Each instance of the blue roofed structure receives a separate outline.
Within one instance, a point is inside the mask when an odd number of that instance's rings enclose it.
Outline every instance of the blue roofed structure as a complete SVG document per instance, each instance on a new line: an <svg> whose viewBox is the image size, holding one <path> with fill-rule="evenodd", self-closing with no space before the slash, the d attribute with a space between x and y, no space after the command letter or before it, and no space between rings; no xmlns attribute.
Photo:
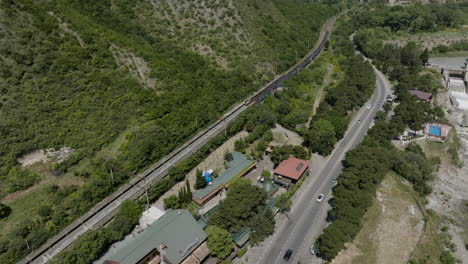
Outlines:
<svg viewBox="0 0 468 264"><path fill-rule="evenodd" d="M193 200L199 204L203 204L213 197L232 182L235 179L246 174L256 166L256 162L249 160L246 156L241 153L237 152L232 152L233 159L227 163L228 169L218 177L212 180L212 184L202 189L196 191L193 195Z"/></svg>

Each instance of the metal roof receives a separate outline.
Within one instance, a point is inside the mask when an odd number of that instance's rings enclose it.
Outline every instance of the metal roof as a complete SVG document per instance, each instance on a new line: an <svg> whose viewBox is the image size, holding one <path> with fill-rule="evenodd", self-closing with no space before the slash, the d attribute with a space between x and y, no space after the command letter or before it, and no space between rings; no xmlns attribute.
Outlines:
<svg viewBox="0 0 468 264"><path fill-rule="evenodd" d="M256 162L249 160L246 156L241 153L237 152L232 152L233 159L228 163L228 169L217 178L213 179L212 184L202 189L196 191L192 196L200 200L215 190L220 186L228 183L232 179L239 175L243 172L253 164Z"/></svg>
<svg viewBox="0 0 468 264"><path fill-rule="evenodd" d="M298 180L303 174L307 169L309 166L308 162L304 160L298 159L294 157L290 157L286 160L282 161L274 171L274 173L291 179Z"/></svg>
<svg viewBox="0 0 468 264"><path fill-rule="evenodd" d="M188 210L182 209L169 211L159 219L139 234L132 238L127 239L122 247L114 250L113 254L105 259L110 260L123 264L132 264L136 263L153 249L159 249L160 243L167 246L165 257L173 264L178 264L183 261L186 257L202 243L206 240L207 236L201 227L193 217Z"/></svg>
<svg viewBox="0 0 468 264"><path fill-rule="evenodd" d="M432 94L430 93L425 92L417 90L409 90L408 92L413 95L417 96L419 99L424 100L430 100L432 98Z"/></svg>

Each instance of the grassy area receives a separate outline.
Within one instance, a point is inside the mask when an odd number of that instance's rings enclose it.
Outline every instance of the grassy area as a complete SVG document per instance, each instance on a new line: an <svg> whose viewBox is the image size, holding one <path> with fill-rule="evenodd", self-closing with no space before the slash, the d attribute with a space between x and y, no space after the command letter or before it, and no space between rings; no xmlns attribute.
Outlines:
<svg viewBox="0 0 468 264"><path fill-rule="evenodd" d="M422 233L417 231L415 227L423 217L418 205L414 197L414 192L409 184L394 173L389 173L384 179L371 206L366 213L362 221L363 227L355 238L352 243L346 245L346 249L342 251L332 263L335 264L346 264L350 263L357 264L396 263L406 263L413 249L416 245Z"/></svg>
<svg viewBox="0 0 468 264"><path fill-rule="evenodd" d="M459 146L460 148L460 143L455 129L452 128L449 133L447 137L443 143L435 142L430 141L420 142L421 148L422 146L426 154L430 157L438 157L442 160L446 160L455 166L461 167L463 164L459 157L458 152Z"/></svg>
<svg viewBox="0 0 468 264"><path fill-rule="evenodd" d="M0 236L10 232L14 229L15 226L27 219L34 220L36 215L38 214L39 207L34 205L42 204L46 204L51 202L49 198L47 188L43 186L43 187L35 189L29 192L17 199L13 198L4 203L12 208L12 213L6 219L0 220Z"/></svg>
<svg viewBox="0 0 468 264"><path fill-rule="evenodd" d="M426 222L426 226L423 234L417 246L414 250L412 254L412 260L416 260L424 263L424 260L428 261L427 264L440 263L438 260L444 249L440 242L439 237L437 230L438 223L440 219L436 214L432 212L428 212L425 218Z"/></svg>

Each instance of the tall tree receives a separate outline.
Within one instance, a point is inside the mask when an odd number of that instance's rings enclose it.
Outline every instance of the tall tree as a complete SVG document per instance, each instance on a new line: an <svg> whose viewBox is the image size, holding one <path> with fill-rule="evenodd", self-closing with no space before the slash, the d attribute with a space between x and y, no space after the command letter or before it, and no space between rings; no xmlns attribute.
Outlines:
<svg viewBox="0 0 468 264"><path fill-rule="evenodd" d="M275 205L279 210L282 214L283 213L287 211L291 208L292 202L290 197L288 193L282 193L277 199L275 203Z"/></svg>
<svg viewBox="0 0 468 264"><path fill-rule="evenodd" d="M227 198L221 201L219 207L219 211L211 216L209 220L209 224L218 226L224 228L230 232L238 232L240 229L249 225L252 218L256 216L257 214L262 212L265 207L267 195L265 190L251 184L250 180L242 178L232 183L229 187L227 195Z"/></svg>
<svg viewBox="0 0 468 264"><path fill-rule="evenodd" d="M226 230L220 227L216 226L209 226L205 229L208 236L207 243L209 249L212 254L222 259L226 258L230 254L233 249L234 245L232 239L229 234Z"/></svg>
<svg viewBox="0 0 468 264"><path fill-rule="evenodd" d="M425 48L420 57L421 61L423 66L426 66L428 62L429 58L429 53L428 48Z"/></svg>
<svg viewBox="0 0 468 264"><path fill-rule="evenodd" d="M317 121L312 124L312 128L309 132L308 141L311 147L312 151L317 152L323 155L327 155L330 154L337 140L336 137L335 129L331 122L324 119L322 119Z"/></svg>
<svg viewBox="0 0 468 264"><path fill-rule="evenodd" d="M202 174L202 171L201 171L197 169L196 174L196 180L195 189L202 189L207 186L207 181L206 183L205 179Z"/></svg>
<svg viewBox="0 0 468 264"><path fill-rule="evenodd" d="M183 202L190 203L192 199L192 194L190 186L189 181L190 180L186 179L186 183L185 188L186 189L185 194L186 198L185 196L185 201Z"/></svg>
<svg viewBox="0 0 468 264"><path fill-rule="evenodd" d="M252 232L250 234L250 242L255 245L261 242L266 238L272 234L273 234L275 226L275 222L273 214L271 210L267 209L263 214L258 215L252 219L251 228Z"/></svg>

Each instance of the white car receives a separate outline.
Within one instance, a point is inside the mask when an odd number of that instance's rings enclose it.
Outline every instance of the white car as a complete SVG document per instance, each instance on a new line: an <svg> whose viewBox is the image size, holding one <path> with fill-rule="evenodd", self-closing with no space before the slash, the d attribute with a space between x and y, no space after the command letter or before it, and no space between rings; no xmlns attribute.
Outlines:
<svg viewBox="0 0 468 264"><path fill-rule="evenodd" d="M314 244L312 244L309 249L309 252L313 255L317 254L316 253L315 247Z"/></svg>
<svg viewBox="0 0 468 264"><path fill-rule="evenodd" d="M367 107L367 109L370 109L371 107L370 103Z"/></svg>
<svg viewBox="0 0 468 264"><path fill-rule="evenodd" d="M321 203L324 197L324 194L319 194L316 200L316 201L320 203L320 201Z"/></svg>

